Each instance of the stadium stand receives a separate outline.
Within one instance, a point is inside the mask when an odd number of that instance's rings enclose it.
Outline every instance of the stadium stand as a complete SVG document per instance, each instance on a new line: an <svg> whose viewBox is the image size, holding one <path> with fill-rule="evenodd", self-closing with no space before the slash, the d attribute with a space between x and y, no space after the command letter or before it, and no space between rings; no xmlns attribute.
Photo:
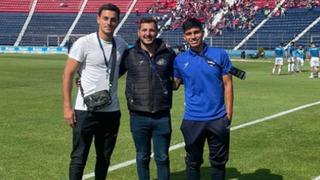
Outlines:
<svg viewBox="0 0 320 180"><path fill-rule="evenodd" d="M131 3L131 0L120 0L122 1L116 0L110 0L106 1L96 0L89 0L85 8L84 13L96 13L101 5L105 3L112 3L117 5L120 9L121 13L126 13L127 10Z"/></svg>
<svg viewBox="0 0 320 180"><path fill-rule="evenodd" d="M173 8L175 7L176 3L176 1L174 0L156 0L158 1L152 0L145 0L141 1L137 1L136 6L135 4L134 10L137 10L142 13L164 13L168 12L168 9Z"/></svg>
<svg viewBox="0 0 320 180"><path fill-rule="evenodd" d="M58 37L54 37L50 39L48 43L47 44L47 39L49 35L53 36L58 35L56 36L64 36L70 27L76 16L76 14L72 13L73 14L59 13L34 13L34 14L26 31L20 43L20 45L25 46L57 46L59 45L58 40L59 42ZM61 38L60 40L62 41L62 37Z"/></svg>
<svg viewBox="0 0 320 180"><path fill-rule="evenodd" d="M210 45L223 47L229 49L234 47L251 32L253 28L261 22L265 17L265 10L276 6L279 0L239 0L232 8L227 8L225 3L213 5L218 7L217 12L210 9L203 8L199 3L219 2L221 1L203 0L185 0L185 2L197 3L197 10L211 11L201 13L203 22L214 15L207 13L218 13L220 9L224 10L222 18L216 25L209 28L209 35L206 41ZM57 46L67 32L75 18L83 1L81 0L38 0L35 12L25 33L20 44L24 46ZM311 0L309 4L305 1L287 0L283 7L285 14L277 13L252 36L240 49L256 49L260 47L267 49L271 49L281 41L286 42L292 39L304 29L320 15L320 0ZM117 34L127 40L129 44L133 44L136 38L136 22L142 17L157 17L157 19L164 19L161 25L167 22L173 16L178 4L176 0L138 0L130 15ZM25 21L32 2L31 0L3 0L0 9L0 23L7 26L0 26L0 45L13 45ZM80 36L95 31L97 26L95 20L98 7L106 1L99 0L89 0L80 19L72 33L72 36ZM161 37L174 47L183 44L182 33L180 26L182 19L177 26L172 20L168 27L164 28ZM311 37L319 38L319 23L299 40L299 43L307 44ZM116 3L120 8L123 16L132 2L132 0L112 0L107 2ZM181 9L182 12L188 12L190 9Z"/></svg>
<svg viewBox="0 0 320 180"><path fill-rule="evenodd" d="M77 13L83 1L79 0L38 0L38 1L35 12L50 13Z"/></svg>
<svg viewBox="0 0 320 180"><path fill-rule="evenodd" d="M90 33L96 31L97 27L96 18L97 14L95 13L83 13L78 22L75 27L75 28L72 33L72 36L78 36ZM120 19L122 19L123 15L122 13L120 16ZM131 30L132 32L132 29Z"/></svg>
<svg viewBox="0 0 320 180"><path fill-rule="evenodd" d="M280 42L284 42L284 43L288 42L293 39L296 35L302 31L311 23L318 17L320 16L320 8L310 10L306 8L291 8L287 10L287 11L285 16L277 16L273 17L257 31L251 39L245 43L242 49L253 49L257 47L262 47L270 50L277 46ZM310 41L310 36L305 35L305 41ZM304 42L306 46L309 43ZM315 33L317 31L312 31Z"/></svg>
<svg viewBox="0 0 320 180"><path fill-rule="evenodd" d="M317 42L315 43L320 44L320 23L318 23L313 27L301 38L296 42L297 46L299 44L303 44L306 48L306 44L307 45L312 41ZM318 16L319 18L320 14L320 8L315 8L310 12L308 13L315 12Z"/></svg>
<svg viewBox="0 0 320 180"><path fill-rule="evenodd" d="M12 12L0 12L0 45L13 45L15 42L28 15L27 13L19 12L20 13Z"/></svg>
<svg viewBox="0 0 320 180"><path fill-rule="evenodd" d="M255 0L254 2L259 9L268 8L270 9L275 7L276 3L276 0Z"/></svg>
<svg viewBox="0 0 320 180"><path fill-rule="evenodd" d="M30 6L31 8L32 1L28 0L1 0L0 12L22 12L26 13L29 12Z"/></svg>

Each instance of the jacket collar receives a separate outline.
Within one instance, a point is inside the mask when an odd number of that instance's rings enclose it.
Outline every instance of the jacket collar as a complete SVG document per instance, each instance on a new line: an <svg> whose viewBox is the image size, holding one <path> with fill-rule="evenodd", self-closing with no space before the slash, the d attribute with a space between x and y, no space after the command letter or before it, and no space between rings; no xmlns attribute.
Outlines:
<svg viewBox="0 0 320 180"><path fill-rule="evenodd" d="M158 52L163 50L166 49L166 45L163 41L163 40L156 38L158 39L155 39L156 46L155 50L155 54L159 53ZM136 42L135 47L137 51L145 51L141 48L140 44L140 40L139 38Z"/></svg>
<svg viewBox="0 0 320 180"><path fill-rule="evenodd" d="M202 54L200 55L205 55L208 49L208 47L206 43L203 43L203 48L201 52L199 53L195 51L190 48L189 51L190 54L193 55Z"/></svg>

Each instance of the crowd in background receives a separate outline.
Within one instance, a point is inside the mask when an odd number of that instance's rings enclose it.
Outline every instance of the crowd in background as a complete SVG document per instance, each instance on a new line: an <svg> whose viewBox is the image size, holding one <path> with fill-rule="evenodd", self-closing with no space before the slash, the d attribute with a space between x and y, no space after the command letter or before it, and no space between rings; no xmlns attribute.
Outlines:
<svg viewBox="0 0 320 180"><path fill-rule="evenodd" d="M212 35L222 35L223 30L238 30L236 29L245 30L245 29L252 30L257 24L255 17L256 13L260 10L264 11L265 17L269 15L275 6L279 6L279 10L272 15L277 16L284 16L288 8L300 7L311 8L320 6L320 0L308 0L304 1L300 0L286 0L284 4L280 5L281 0L273 1L274 5L267 3L262 7L258 7L253 0L167 0L166 2L162 3L158 1L150 7L148 13L166 13L163 15L154 16L160 23L162 30L174 30L180 27L183 22L189 17L193 17L196 18L205 24L206 31Z"/></svg>
<svg viewBox="0 0 320 180"><path fill-rule="evenodd" d="M300 8L304 7L311 8L320 6L320 0L286 0L284 4L285 4L284 7L287 8L293 8L297 7Z"/></svg>

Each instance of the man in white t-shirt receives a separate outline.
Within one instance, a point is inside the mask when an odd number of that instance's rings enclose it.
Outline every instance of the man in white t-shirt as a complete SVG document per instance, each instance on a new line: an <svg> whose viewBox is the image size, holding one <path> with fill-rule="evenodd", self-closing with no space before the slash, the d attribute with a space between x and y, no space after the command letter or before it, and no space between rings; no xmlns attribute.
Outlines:
<svg viewBox="0 0 320 180"><path fill-rule="evenodd" d="M96 151L95 179L105 179L107 175L111 155L115 145L120 122L120 116L121 116L117 94L117 82L119 71L119 67L123 52L127 49L127 44L123 39L113 36L114 31L119 22L120 11L118 7L112 4L105 4L100 7L97 15L98 31L80 38L73 44L64 70L63 77L64 118L67 124L73 128L73 147L71 155L71 159L69 173L69 180L81 180L93 137ZM98 110L88 110L87 106L84 102L83 98L103 90L108 90L111 94L112 103L104 106ZM73 80L74 74L78 71L80 78L80 87L77 94L75 106L72 108L71 99ZM111 55L113 47L116 47L116 55ZM110 74L114 74L113 79L110 83ZM113 63L116 66L112 67ZM109 85L112 81L112 86ZM114 63L111 61L117 61Z"/></svg>

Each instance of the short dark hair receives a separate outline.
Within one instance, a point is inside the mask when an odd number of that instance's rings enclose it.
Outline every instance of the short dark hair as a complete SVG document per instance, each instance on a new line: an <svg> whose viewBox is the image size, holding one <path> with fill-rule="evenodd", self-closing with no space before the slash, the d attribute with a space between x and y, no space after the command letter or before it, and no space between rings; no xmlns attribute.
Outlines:
<svg viewBox="0 0 320 180"><path fill-rule="evenodd" d="M98 15L101 16L102 11L107 10L113 11L117 13L117 17L119 21L120 17L120 9L115 5L111 3L107 3L109 4L104 4L101 6L100 7L98 11Z"/></svg>
<svg viewBox="0 0 320 180"><path fill-rule="evenodd" d="M158 25L157 21L153 18L149 18L151 17L147 18L141 18L138 23L138 28L140 29L141 28L141 24L146 23L154 23L157 31L158 31Z"/></svg>
<svg viewBox="0 0 320 180"><path fill-rule="evenodd" d="M182 29L183 27L183 32L184 32L192 28L196 27L197 28L201 28L199 29L203 30L203 26L202 24L198 19L194 18L188 18L183 24Z"/></svg>

